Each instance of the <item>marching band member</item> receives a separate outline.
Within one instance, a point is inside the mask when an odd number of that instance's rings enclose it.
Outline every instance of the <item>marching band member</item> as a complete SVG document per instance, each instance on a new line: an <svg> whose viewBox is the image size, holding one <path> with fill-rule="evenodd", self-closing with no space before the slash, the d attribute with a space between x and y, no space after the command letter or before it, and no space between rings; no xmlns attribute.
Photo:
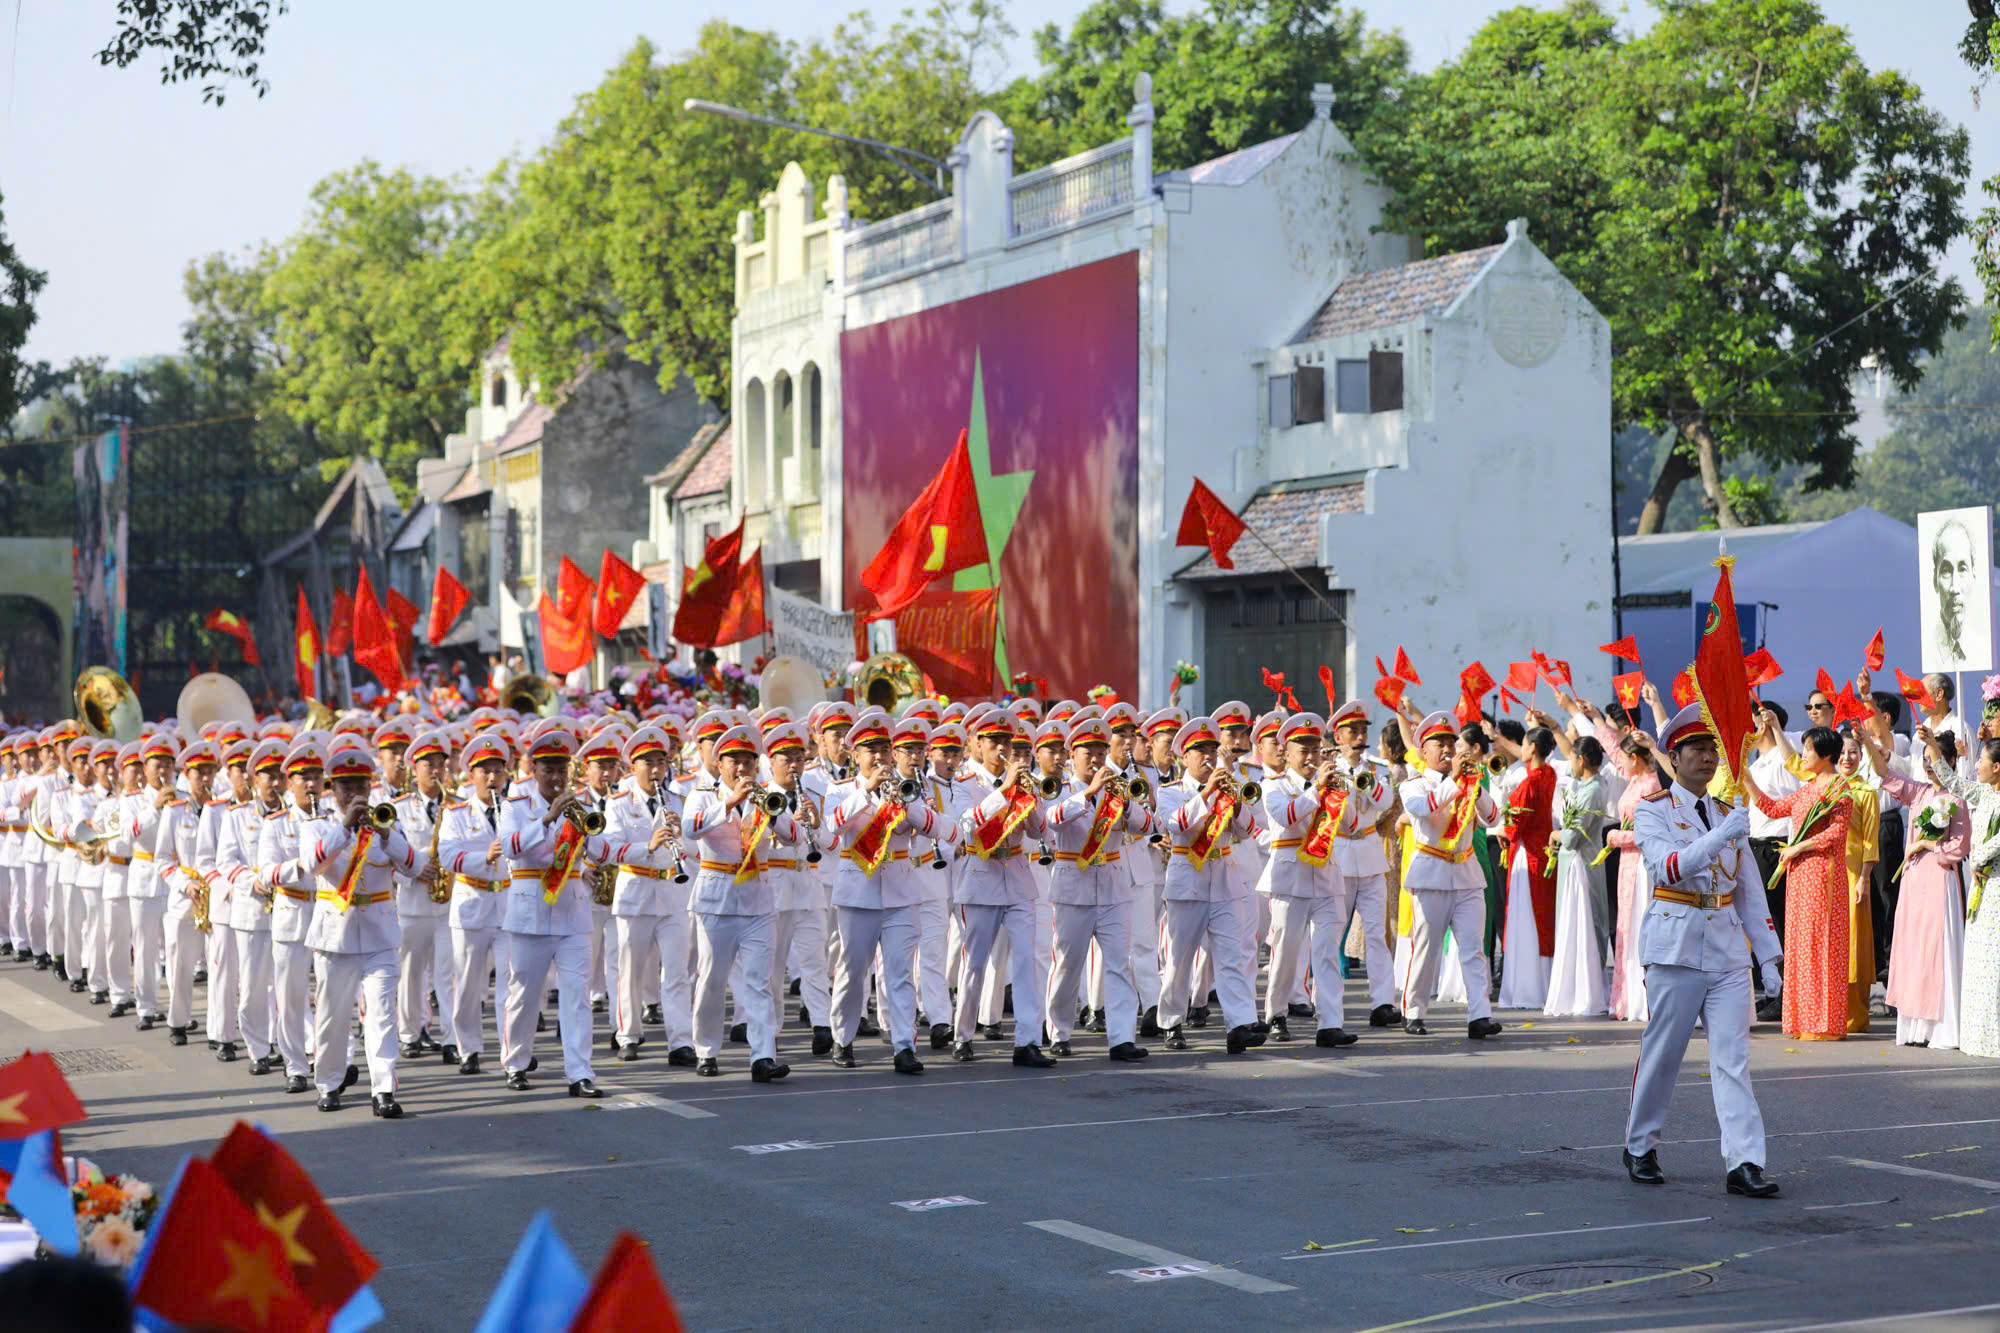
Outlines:
<svg viewBox="0 0 2000 1333"><path fill-rule="evenodd" d="M1479 1040L1497 1034L1503 1027L1490 1017L1488 960L1484 947L1486 905L1484 877L1474 856L1474 824L1491 827L1499 817L1495 800L1481 787L1479 759L1459 742L1450 714L1435 712L1420 719L1414 738L1426 769L1403 784L1399 796L1412 824L1415 848L1403 881L1413 900L1414 928L1402 999L1406 1031L1420 1036L1429 1032L1424 1020L1434 993L1447 929L1456 943L1467 996L1469 1037Z"/></svg>
<svg viewBox="0 0 2000 1333"><path fill-rule="evenodd" d="M1335 710L1328 727L1337 745L1335 760L1349 784L1348 803L1355 813L1350 829L1336 833L1335 856L1344 882L1351 887L1355 911L1360 919L1370 1003L1369 1026L1382 1028L1403 1022L1403 1016L1396 1006L1394 962L1382 924L1388 920L1388 861L1376 826L1395 801L1395 788L1367 751L1369 724L1366 706L1352 699Z"/></svg>
<svg viewBox="0 0 2000 1333"><path fill-rule="evenodd" d="M457 1050L460 1074L477 1075L485 1049L482 1001L488 996L488 968L495 974L492 989L497 1023L512 982L501 929L512 878L501 835L500 806L510 767L509 746L501 734L491 730L470 740L460 758L471 777L471 793L466 800L448 803L442 815L444 825L439 837L439 858L452 874L452 896L448 905L454 1008L446 1021L447 1044Z"/></svg>
<svg viewBox="0 0 2000 1333"><path fill-rule="evenodd" d="M259 873L258 840L265 820L283 811L281 784L286 745L276 738L256 742L248 755L250 798L231 807L217 855L218 872L230 882L230 923L236 952L239 991L238 1028L251 1061L248 1073L258 1077L283 1067L274 1039L273 957L271 924L274 907L271 888Z"/></svg>
<svg viewBox="0 0 2000 1333"><path fill-rule="evenodd" d="M931 1049L944 1050L951 1045L953 1001L947 983L947 962L956 871L946 839L932 839L925 858L911 862L923 895L918 905L919 940L915 983L921 1016L928 1022ZM924 799L948 830L955 830L960 812L955 770L962 747L952 753L948 765L940 768L943 752L937 747L935 701L929 709L918 709L906 715L925 724L928 747L919 753L911 768L924 785ZM961 730L955 726L945 733L946 740L958 736ZM899 729L898 750L905 745Z"/></svg>
<svg viewBox="0 0 2000 1333"><path fill-rule="evenodd" d="M609 996L616 990L618 971L616 930L611 927L612 911L608 894L600 894L599 881L604 876L617 874L615 864L603 864L588 863L583 874L590 893L592 955L589 974L592 1013L609 1010ZM606 818L625 733L614 725L600 727L579 745L577 760L583 780L577 792L584 809Z"/></svg>
<svg viewBox="0 0 2000 1333"><path fill-rule="evenodd" d="M1225 1046L1231 1055L1265 1043L1266 1033L1257 1021L1254 986L1255 943L1245 946L1247 907L1233 885L1229 863L1233 846L1256 836L1259 826L1254 808L1240 798L1240 787L1219 761L1223 741L1214 719L1204 716L1189 720L1176 735L1174 742L1186 775L1162 795L1162 816L1173 845L1165 882L1167 964L1158 1021L1168 1030L1167 1048L1188 1049L1181 1027L1188 1010L1196 944L1206 937L1228 1031Z"/></svg>
<svg viewBox="0 0 2000 1333"><path fill-rule="evenodd" d="M391 764L384 759L383 780L371 797L379 794L396 809L398 827L406 840L421 853L417 876L396 876L398 997L397 1008L401 1056L412 1059L437 1050L446 1063L458 1064L448 1016L455 1010L447 901L433 898L433 885L443 885L448 893L452 876L440 858L446 788L443 779L449 763L447 745L441 733L429 731L413 736L395 735L400 744L385 745L379 731L376 738L379 755L397 757L395 768L407 782L399 794L389 795L399 785L390 781ZM427 1031L431 993L436 994L443 1044L431 1039Z"/></svg>
<svg viewBox="0 0 2000 1333"><path fill-rule="evenodd" d="M315 889L299 863L300 835L305 824L319 817L326 756L316 739L302 739L287 749L284 765L286 796L281 809L265 814L259 831L256 864L259 876L273 893L270 926L275 1004L276 1043L288 1075L286 1093L304 1093L311 1088L312 1029L308 993L312 957L305 939L314 911Z"/></svg>
<svg viewBox="0 0 2000 1333"><path fill-rule="evenodd" d="M789 856L766 860L766 876L772 880L777 897L773 958L773 996L783 997L782 980L788 968L800 980L801 1008L812 1016L812 1053L821 1057L831 1051L834 1042L826 1016L831 1008L826 923L829 899L817 862L819 835L825 825L824 808L816 802L803 780L805 734L797 724L786 724L766 736L767 752L775 786L787 794L787 810L800 824L804 843ZM782 997L777 1002L779 1026L782 1027Z"/></svg>
<svg viewBox="0 0 2000 1333"><path fill-rule="evenodd" d="M133 955L132 987L139 1019L137 1030L148 1031L156 1025L161 1014L159 991L167 899L157 852L160 817L169 801L179 799L174 782L177 754L171 737L159 732L141 743L145 790L127 806L132 849L124 893ZM169 1034L174 1045L185 1044L185 1034Z"/></svg>
<svg viewBox="0 0 2000 1333"><path fill-rule="evenodd" d="M1144 1059L1149 1052L1134 1041L1139 1009L1131 972L1131 917L1134 894L1133 877L1120 866L1122 844L1151 833L1154 820L1145 805L1130 796L1129 780L1107 761L1113 739L1100 719L1079 722L1070 732L1073 780L1067 793L1045 811L1045 820L1055 845L1051 893L1054 915L1054 958L1049 993L1049 1019L1054 1055L1069 1055L1069 1019L1091 945L1095 943L1105 978L1104 1020L1110 1060L1123 1062Z"/></svg>
<svg viewBox="0 0 2000 1333"><path fill-rule="evenodd" d="M623 745L622 756L633 772L634 786L609 802L606 834L617 876L611 911L618 963L616 1034L621 1060L638 1060L647 1010L657 1007L665 1032L670 1067L696 1064L690 976L685 965L689 947L686 876L680 852L683 802L671 778L669 735L661 728L650 725L639 728Z"/></svg>
<svg viewBox="0 0 2000 1333"><path fill-rule="evenodd" d="M957 1036L953 1057L962 1063L976 1058L971 1039L985 986L999 987L987 964L998 937L1005 931L1014 1007L1013 1064L1046 1069L1056 1062L1040 1049L1046 976L1038 966L1036 905L1041 895L1023 857L1026 841L1044 839L1043 792L1026 764L1011 756L1019 725L1010 712L997 708L983 715L974 726L971 784L958 824L967 853L953 894L960 919L961 981L954 1026Z"/></svg>
<svg viewBox="0 0 2000 1333"><path fill-rule="evenodd" d="M107 860L106 879L102 896L106 960L105 981L110 1007L107 1018L121 1018L133 1012L131 918L126 891L131 872L133 846L131 821L134 802L144 798L143 747L135 740L120 747L118 754L119 789L112 807L104 814L102 826L108 830L104 843Z"/></svg>
<svg viewBox="0 0 2000 1333"><path fill-rule="evenodd" d="M207 1040L221 1062L234 1062L238 1057L239 980L233 932L228 923L231 918L230 883L220 872L219 855L230 809L247 768L248 748L233 742L226 746L220 740L209 742L216 749L225 778L220 788L211 783L211 796L199 813L195 871L206 883L208 926L203 942L208 971L208 991L205 1020Z"/></svg>
<svg viewBox="0 0 2000 1333"><path fill-rule="evenodd" d="M423 869L421 854L410 845L390 809L382 820L369 800L378 772L376 761L360 741L341 739L327 753L324 770L332 789L330 810L300 828L298 868L313 887L316 899L306 938L317 974L314 1028L314 1076L321 1095L316 1106L324 1113L340 1109L342 1092L355 1081L356 1072L348 1060L356 1001L362 1005L373 1116L392 1120L402 1115L397 1099L397 967L400 930L396 900L396 876L415 877Z"/></svg>
<svg viewBox="0 0 2000 1333"><path fill-rule="evenodd" d="M1344 1030L1344 989L1339 969L1339 949L1354 903L1354 887L1343 875L1335 852L1339 835L1353 831L1359 810L1350 808L1352 794L1348 780L1333 760L1321 758L1322 731L1317 715L1303 711L1284 721L1273 740L1283 758L1281 770L1267 768L1262 797L1263 813L1274 839L1257 890L1268 901L1271 918L1270 961L1264 1014L1275 1041L1289 1041L1288 1010L1302 966L1310 958L1317 1047L1333 1048L1352 1044L1357 1038Z"/></svg>
<svg viewBox="0 0 2000 1333"><path fill-rule="evenodd" d="M180 764L188 785L188 796L172 795L162 807L154 844L157 872L165 893L163 928L168 991L167 1018L171 1044L182 1045L191 1026L195 973L203 954L203 941L193 916L197 896L208 888L196 860L202 811L206 808L219 759L212 745L198 740L180 753Z"/></svg>
<svg viewBox="0 0 2000 1333"><path fill-rule="evenodd" d="M733 962L740 953L743 963L736 992L751 1048L753 1082L770 1082L787 1076L790 1067L775 1060L779 1007L773 988L776 897L763 869L767 851L793 848L804 839L795 818L784 808L783 794L756 784L760 755L756 727L736 724L719 736L714 748L719 780L717 788L698 790L690 800L682 819L682 837L699 854L698 869L689 901L698 949L693 1022L698 1075L719 1075L718 1056L723 1040L723 994ZM776 796L776 813L765 802Z"/></svg>

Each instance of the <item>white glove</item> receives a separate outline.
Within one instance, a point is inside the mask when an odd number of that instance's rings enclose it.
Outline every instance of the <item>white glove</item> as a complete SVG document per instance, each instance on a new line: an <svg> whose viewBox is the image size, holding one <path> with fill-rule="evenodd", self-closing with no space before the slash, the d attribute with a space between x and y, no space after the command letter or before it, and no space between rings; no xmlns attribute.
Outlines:
<svg viewBox="0 0 2000 1333"><path fill-rule="evenodd" d="M1714 832L1724 841L1748 837L1750 833L1750 824L1747 808L1739 807L1730 811L1715 828Z"/></svg>
<svg viewBox="0 0 2000 1333"><path fill-rule="evenodd" d="M1765 993L1768 998L1778 998L1782 992L1782 982L1779 964L1775 959L1760 963L1760 973Z"/></svg>

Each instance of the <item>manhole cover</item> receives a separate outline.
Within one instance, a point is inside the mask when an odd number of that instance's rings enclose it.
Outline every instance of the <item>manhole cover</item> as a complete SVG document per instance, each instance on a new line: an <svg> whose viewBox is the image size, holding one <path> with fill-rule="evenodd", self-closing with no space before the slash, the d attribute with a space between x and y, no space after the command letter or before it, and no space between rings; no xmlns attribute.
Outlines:
<svg viewBox="0 0 2000 1333"><path fill-rule="evenodd" d="M1501 1278L1501 1285L1509 1290L1537 1294L1550 1293L1540 1304L1569 1305L1643 1298L1651 1300L1670 1295L1688 1294L1709 1287L1714 1280L1711 1271L1684 1272L1670 1266L1611 1262L1603 1263L1540 1267L1507 1274Z"/></svg>

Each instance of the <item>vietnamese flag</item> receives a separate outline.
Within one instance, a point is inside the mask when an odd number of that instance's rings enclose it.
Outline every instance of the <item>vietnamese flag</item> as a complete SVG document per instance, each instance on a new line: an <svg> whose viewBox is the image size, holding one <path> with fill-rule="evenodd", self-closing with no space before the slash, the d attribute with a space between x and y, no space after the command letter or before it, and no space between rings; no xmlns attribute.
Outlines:
<svg viewBox="0 0 2000 1333"><path fill-rule="evenodd" d="M1461 692L1468 698L1479 699L1494 689L1496 682L1481 662L1475 661L1461 672Z"/></svg>
<svg viewBox="0 0 2000 1333"><path fill-rule="evenodd" d="M1509 689L1517 691L1533 691L1536 687L1538 679L1535 664L1531 661L1517 661L1509 664L1505 685Z"/></svg>
<svg viewBox="0 0 2000 1333"><path fill-rule="evenodd" d="M50 1054L30 1051L0 1068L0 1140L21 1139L36 1133L84 1120L87 1114Z"/></svg>
<svg viewBox="0 0 2000 1333"><path fill-rule="evenodd" d="M317 698L316 666L319 659L320 643L318 628L302 586L295 585L297 597L295 616L295 672L300 698L309 700Z"/></svg>
<svg viewBox="0 0 2000 1333"><path fill-rule="evenodd" d="M1423 683L1402 645L1398 645L1394 670L1394 676L1412 685L1419 685Z"/></svg>
<svg viewBox="0 0 2000 1333"><path fill-rule="evenodd" d="M229 610L217 609L209 613L203 622L204 628L227 634L236 639L239 644L245 661L252 666L260 666L261 662L253 632L246 622L239 616Z"/></svg>
<svg viewBox="0 0 2000 1333"><path fill-rule="evenodd" d="M572 620L563 616L560 609L545 590L540 595L538 610L544 668L547 673L559 677L565 676L591 660L594 654L588 622L581 620Z"/></svg>
<svg viewBox="0 0 2000 1333"><path fill-rule="evenodd" d="M606 639L614 639L629 608L645 585L645 578L628 563L607 548L603 555L594 608L594 625L597 635Z"/></svg>
<svg viewBox="0 0 2000 1333"><path fill-rule="evenodd" d="M360 569L353 604L353 656L356 663L371 672L386 690L393 691L400 687L406 676L398 648L396 631L378 602L365 566Z"/></svg>
<svg viewBox="0 0 2000 1333"><path fill-rule="evenodd" d="M1823 667L1817 670L1815 686L1816 690L1832 702L1837 691L1831 676Z"/></svg>
<svg viewBox="0 0 2000 1333"><path fill-rule="evenodd" d="M353 603L348 594L336 587L332 595L333 607L327 631L326 651L329 655L337 657L348 653L352 650Z"/></svg>
<svg viewBox="0 0 2000 1333"><path fill-rule="evenodd" d="M1721 756L1725 787L1737 787L1746 762L1746 747L1757 730L1733 591L1733 558L1724 556L1715 562L1720 572L1691 672L1697 701L1713 729Z"/></svg>
<svg viewBox="0 0 2000 1333"><path fill-rule="evenodd" d="M1281 706L1292 711L1298 711L1298 703L1295 693L1287 686L1284 673L1272 673L1268 669L1260 667L1263 685L1274 692L1274 708Z"/></svg>
<svg viewBox="0 0 2000 1333"><path fill-rule="evenodd" d="M311 1303L328 1314L341 1308L381 1267L340 1221L302 1166L271 1136L239 1120L210 1157L208 1163L264 1227L280 1241L291 1264L293 1281Z"/></svg>
<svg viewBox="0 0 2000 1333"><path fill-rule="evenodd" d="M1872 701L1866 704L1857 697L1852 682L1843 684L1833 701L1835 705L1835 727L1850 721L1865 721L1873 715Z"/></svg>
<svg viewBox="0 0 2000 1333"><path fill-rule="evenodd" d="M387 592L383 608L395 635L400 660L406 668L414 664L415 626L420 616L420 610L396 589L392 588Z"/></svg>
<svg viewBox="0 0 2000 1333"><path fill-rule="evenodd" d="M196 1157L187 1161L151 1229L143 1265L129 1287L135 1304L181 1327L235 1330L269 1329L312 1330L324 1328L332 1312L318 1307L298 1286L286 1236L264 1223L208 1161Z"/></svg>
<svg viewBox="0 0 2000 1333"><path fill-rule="evenodd" d="M740 642L768 632L770 627L765 611L764 573L761 546L757 552L740 566L736 574L730 598L721 615L711 646L718 647Z"/></svg>
<svg viewBox="0 0 2000 1333"><path fill-rule="evenodd" d="M1614 676L1612 682L1617 700L1628 712L1636 716L1642 700L1646 679L1642 670Z"/></svg>
<svg viewBox="0 0 2000 1333"><path fill-rule="evenodd" d="M626 1330L645 1329L657 1333L681 1333L684 1327L644 1243L628 1231L617 1236L583 1301L567 1326L568 1333L622 1333Z"/></svg>
<svg viewBox="0 0 2000 1333"><path fill-rule="evenodd" d="M1674 678L1671 695L1677 708L1685 708L1695 702L1695 689L1692 665Z"/></svg>
<svg viewBox="0 0 2000 1333"><path fill-rule="evenodd" d="M744 522L740 519L734 530L706 543L704 557L700 564L686 571L671 633L675 641L697 647L712 647L723 616L733 595L739 571Z"/></svg>
<svg viewBox="0 0 2000 1333"><path fill-rule="evenodd" d="M1399 710L1406 683L1396 676L1384 676L1375 683L1374 694L1382 704L1392 712Z"/></svg>
<svg viewBox="0 0 2000 1333"><path fill-rule="evenodd" d="M1328 717L1332 715L1335 710L1337 699L1333 673L1330 667L1323 664L1318 670L1318 675L1327 699Z"/></svg>
<svg viewBox="0 0 2000 1333"><path fill-rule="evenodd" d="M1523 702L1503 685L1499 691L1501 706L1504 712L1511 714L1513 706L1519 705Z"/></svg>
<svg viewBox="0 0 2000 1333"><path fill-rule="evenodd" d="M440 564L436 570L427 627L426 637L432 646L438 646L469 605L469 592L448 568Z"/></svg>
<svg viewBox="0 0 2000 1333"><path fill-rule="evenodd" d="M1629 635L1614 642L1599 646L1599 651L1629 661L1637 665L1642 665L1641 657L1637 647L1635 635Z"/></svg>
<svg viewBox="0 0 2000 1333"><path fill-rule="evenodd" d="M1482 718L1479 697L1463 692L1454 712L1462 726L1471 726L1480 722Z"/></svg>
<svg viewBox="0 0 2000 1333"><path fill-rule="evenodd" d="M1925 682L1920 678L1911 678L1898 667L1895 674L1900 692L1912 705L1920 706L1928 710L1934 707L1934 700Z"/></svg>
<svg viewBox="0 0 2000 1333"><path fill-rule="evenodd" d="M1226 571L1235 567L1228 553L1247 528L1241 518L1197 477L1184 506L1176 539L1177 546L1207 546L1216 565Z"/></svg>
<svg viewBox="0 0 2000 1333"><path fill-rule="evenodd" d="M1864 655L1867 667L1872 672L1879 672L1885 664L1886 657L1884 631L1879 627L1875 634L1864 649Z"/></svg>
<svg viewBox="0 0 2000 1333"><path fill-rule="evenodd" d="M1745 658L1745 664L1749 677L1750 688L1755 689L1776 679L1783 674L1783 670L1767 648L1760 648Z"/></svg>
<svg viewBox="0 0 2000 1333"><path fill-rule="evenodd" d="M588 622L592 603L595 597L595 588L590 578L565 554L560 560L555 603L560 614L564 620Z"/></svg>
<svg viewBox="0 0 2000 1333"><path fill-rule="evenodd" d="M878 607L870 619L890 617L917 599L931 582L961 570L989 563L990 555L979 505L966 433L963 429L944 466L907 509L879 551L860 575L861 585L873 594Z"/></svg>

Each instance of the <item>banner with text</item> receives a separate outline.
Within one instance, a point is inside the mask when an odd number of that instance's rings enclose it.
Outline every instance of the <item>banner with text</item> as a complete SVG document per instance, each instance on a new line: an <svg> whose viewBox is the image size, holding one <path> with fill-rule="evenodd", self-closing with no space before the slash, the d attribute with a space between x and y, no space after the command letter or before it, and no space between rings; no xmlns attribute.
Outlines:
<svg viewBox="0 0 2000 1333"><path fill-rule="evenodd" d="M854 613L826 609L814 601L771 586L766 593L766 612L775 642L774 654L799 657L817 667L829 678L840 676L855 657Z"/></svg>

